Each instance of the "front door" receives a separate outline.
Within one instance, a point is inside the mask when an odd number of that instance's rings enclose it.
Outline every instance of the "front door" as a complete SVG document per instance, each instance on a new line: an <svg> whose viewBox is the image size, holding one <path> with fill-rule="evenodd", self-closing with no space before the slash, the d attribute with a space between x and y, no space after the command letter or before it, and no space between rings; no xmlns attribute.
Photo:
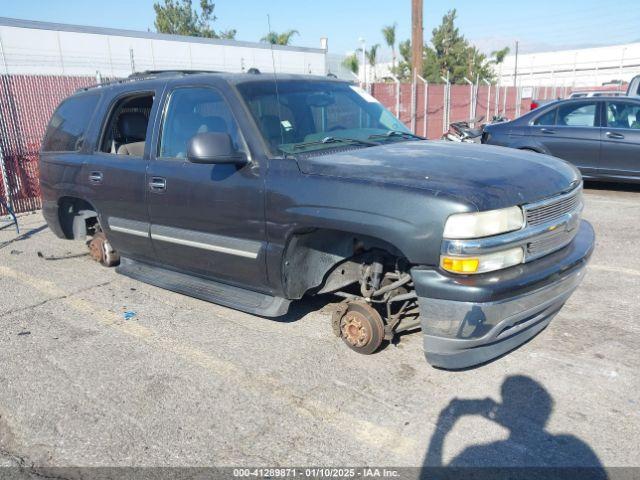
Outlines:
<svg viewBox="0 0 640 480"><path fill-rule="evenodd" d="M151 237L159 262L170 268L242 286L257 286L265 284L265 229L263 180L258 167L251 159L249 151L226 100L221 92L210 86L179 86L168 92L160 132L156 158L150 162L147 176L149 213L151 224ZM186 156L188 140L195 135L204 132L216 132L229 134L236 148L249 156L249 163L242 167L226 164L199 164L189 162Z"/></svg>
<svg viewBox="0 0 640 480"><path fill-rule="evenodd" d="M640 178L640 102L632 102L627 100L606 101L605 119L606 123L601 131L601 158L598 168L599 174L636 178Z"/></svg>

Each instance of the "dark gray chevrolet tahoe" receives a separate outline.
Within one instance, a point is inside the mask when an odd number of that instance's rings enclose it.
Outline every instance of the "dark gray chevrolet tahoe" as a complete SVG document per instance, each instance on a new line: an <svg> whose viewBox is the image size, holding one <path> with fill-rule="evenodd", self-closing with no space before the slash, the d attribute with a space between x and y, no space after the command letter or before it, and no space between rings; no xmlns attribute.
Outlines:
<svg viewBox="0 0 640 480"><path fill-rule="evenodd" d="M517 347L544 329L581 281L595 241L591 225L581 220L582 188L580 173L566 162L547 156L495 147L425 141L411 133L369 94L348 83L325 77L193 72L146 72L124 80L79 91L61 103L51 119L41 148L40 167L45 217L50 228L61 238L85 239L88 234L91 254L105 265L119 264L118 272L158 286L262 316L275 317L285 314L291 301L328 292L344 298L332 316L333 331L358 353L372 353L397 333L422 327L426 359L435 366L457 369L482 363Z"/></svg>

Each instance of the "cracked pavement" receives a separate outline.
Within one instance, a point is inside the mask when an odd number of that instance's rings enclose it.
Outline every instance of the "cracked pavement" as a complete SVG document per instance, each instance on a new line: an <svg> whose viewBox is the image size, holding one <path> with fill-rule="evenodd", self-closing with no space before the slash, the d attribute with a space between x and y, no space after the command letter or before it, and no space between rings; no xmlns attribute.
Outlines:
<svg viewBox="0 0 640 480"><path fill-rule="evenodd" d="M586 460L587 449L605 466L640 466L640 453L632 440L640 435L640 327L636 319L640 295L640 259L637 241L640 231L640 188L613 189L588 187L584 215L596 228L597 246L585 281L546 330L518 350L480 368L455 373L434 369L424 361L420 333L403 336L398 346L390 346L370 357L353 353L330 333L331 297L294 303L290 314L276 322L169 292L126 278L90 260L83 243L58 240L46 227L39 213L19 217L23 234L19 238L10 227L0 232L0 466L44 467L61 466L254 466L331 465L422 466L434 438L442 439L438 462L447 464L471 447L501 444L501 449L488 450L479 462L486 465L523 461L545 464ZM126 321L123 312L134 311L136 316ZM496 404L496 415L484 408Z"/></svg>

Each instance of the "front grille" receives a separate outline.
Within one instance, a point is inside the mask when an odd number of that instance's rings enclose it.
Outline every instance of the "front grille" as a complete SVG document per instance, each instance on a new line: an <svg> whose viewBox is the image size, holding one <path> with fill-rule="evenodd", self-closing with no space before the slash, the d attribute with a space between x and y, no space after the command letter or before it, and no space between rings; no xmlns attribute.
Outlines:
<svg viewBox="0 0 640 480"><path fill-rule="evenodd" d="M562 228L537 237L526 245L526 257L527 261L535 259L557 250L569 244L576 234L576 230L568 231L564 228Z"/></svg>
<svg viewBox="0 0 640 480"><path fill-rule="evenodd" d="M568 213L579 211L582 206L582 188L580 186L571 192L530 206L525 206L526 221L528 226L535 226L551 222L558 219Z"/></svg>

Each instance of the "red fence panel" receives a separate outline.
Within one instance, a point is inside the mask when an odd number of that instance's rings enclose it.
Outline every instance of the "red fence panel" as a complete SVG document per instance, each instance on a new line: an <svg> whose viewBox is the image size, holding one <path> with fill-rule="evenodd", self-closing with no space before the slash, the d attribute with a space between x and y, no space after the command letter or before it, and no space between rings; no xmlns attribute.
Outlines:
<svg viewBox="0 0 640 480"><path fill-rule="evenodd" d="M9 200L16 212L31 211L41 207L40 190L38 179L38 154L42 138L48 121L57 105L66 97L78 89L95 83L95 77L4 75L0 75L0 152L4 160L8 185L5 185L0 175L0 194L4 200ZM0 209L0 214L6 213Z"/></svg>
<svg viewBox="0 0 640 480"><path fill-rule="evenodd" d="M496 115L501 115L511 119L516 118L517 114L522 115L530 110L531 98L521 98L519 110L516 106L518 99L518 92L516 87L510 86L480 85L477 89L475 101L475 118L483 117L483 122L488 122ZM428 89L428 100L426 120L427 124L427 139L439 139L449 126L444 125L445 111L445 95L446 87L442 84L429 84ZM449 123L469 119L471 115L471 87L467 85L451 85L450 90L449 115ZM395 83L376 83L370 85L371 93L395 115L396 109L397 87ZM421 82L416 84L415 117L415 134L424 135L425 110L424 103L424 86ZM400 119L406 126L411 127L411 91L412 85L408 83L402 83L400 90ZM534 98L541 100L568 96L571 92L571 88L538 87L534 88ZM580 90L592 90L585 87Z"/></svg>

